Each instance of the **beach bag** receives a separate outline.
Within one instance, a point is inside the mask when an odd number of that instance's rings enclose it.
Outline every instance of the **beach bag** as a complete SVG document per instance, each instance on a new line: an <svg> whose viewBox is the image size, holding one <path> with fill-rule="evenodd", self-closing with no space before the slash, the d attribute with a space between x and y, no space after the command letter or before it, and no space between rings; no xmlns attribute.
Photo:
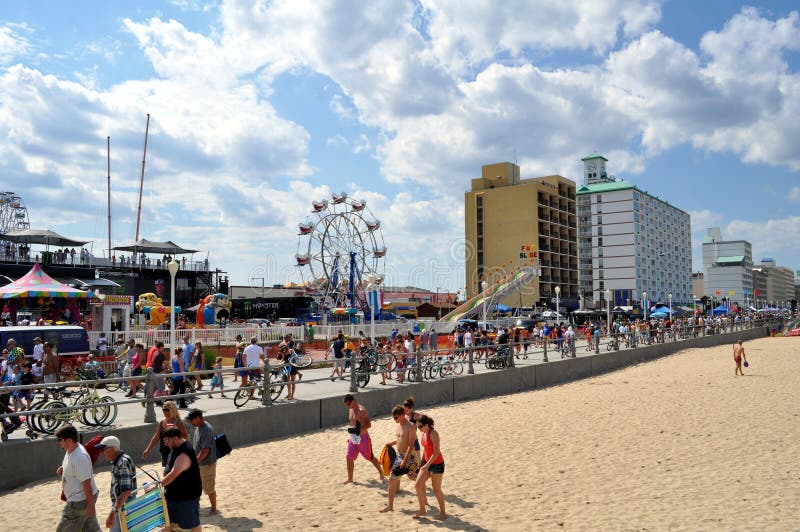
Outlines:
<svg viewBox="0 0 800 532"><path fill-rule="evenodd" d="M232 448L225 434L221 434L215 435L214 439L216 451L216 455L217 459L221 458L228 455L232 452Z"/></svg>

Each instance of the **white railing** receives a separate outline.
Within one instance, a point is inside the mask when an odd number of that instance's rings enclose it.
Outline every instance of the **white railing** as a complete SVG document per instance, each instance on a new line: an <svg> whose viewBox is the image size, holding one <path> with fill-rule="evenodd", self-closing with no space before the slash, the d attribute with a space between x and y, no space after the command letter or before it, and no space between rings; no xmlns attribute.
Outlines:
<svg viewBox="0 0 800 532"><path fill-rule="evenodd" d="M279 342L286 334L291 333L295 340L304 340L304 327L285 327L244 327L216 329L176 329L175 336L178 343L182 343L184 336L189 335L191 343L199 342L212 345L235 345L237 335L241 335L242 341L249 342L252 337L258 338L259 343ZM113 353L115 343L118 338L125 340L132 338L146 346L150 346L161 340L167 346L170 341L170 329L146 329L142 330L131 330L127 332L115 331L104 331L108 344L109 354ZM102 331L89 331L90 349L96 349Z"/></svg>

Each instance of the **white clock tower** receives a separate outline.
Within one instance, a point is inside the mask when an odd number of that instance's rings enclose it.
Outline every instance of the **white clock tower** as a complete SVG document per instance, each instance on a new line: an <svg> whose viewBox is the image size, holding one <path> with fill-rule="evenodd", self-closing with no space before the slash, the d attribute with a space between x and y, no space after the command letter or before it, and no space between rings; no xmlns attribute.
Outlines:
<svg viewBox="0 0 800 532"><path fill-rule="evenodd" d="M581 159L584 163L584 184L587 185L614 181L613 178L608 177L605 164L608 160L600 154L593 154Z"/></svg>

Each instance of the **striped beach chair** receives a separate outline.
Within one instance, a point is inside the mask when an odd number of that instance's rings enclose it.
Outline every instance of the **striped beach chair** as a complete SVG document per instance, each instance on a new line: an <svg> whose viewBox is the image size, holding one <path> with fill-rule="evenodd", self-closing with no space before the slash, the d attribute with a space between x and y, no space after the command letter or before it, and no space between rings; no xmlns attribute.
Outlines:
<svg viewBox="0 0 800 532"><path fill-rule="evenodd" d="M170 524L166 503L161 486L159 483L156 487L146 489L142 488L138 490L136 497L126 502L120 514L120 523L122 532L148 532L160 530Z"/></svg>

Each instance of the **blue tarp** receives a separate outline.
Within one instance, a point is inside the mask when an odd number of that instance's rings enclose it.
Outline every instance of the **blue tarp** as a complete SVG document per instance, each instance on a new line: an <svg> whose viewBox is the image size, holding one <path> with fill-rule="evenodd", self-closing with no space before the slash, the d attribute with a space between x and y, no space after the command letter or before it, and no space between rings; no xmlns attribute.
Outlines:
<svg viewBox="0 0 800 532"><path fill-rule="evenodd" d="M650 314L649 313L649 317L658 318L664 318L669 316L669 312L667 310L666 312L660 309L656 311L655 311Z"/></svg>
<svg viewBox="0 0 800 532"><path fill-rule="evenodd" d="M502 304L499 303L494 306L494 311L504 313L511 312L512 308Z"/></svg>

